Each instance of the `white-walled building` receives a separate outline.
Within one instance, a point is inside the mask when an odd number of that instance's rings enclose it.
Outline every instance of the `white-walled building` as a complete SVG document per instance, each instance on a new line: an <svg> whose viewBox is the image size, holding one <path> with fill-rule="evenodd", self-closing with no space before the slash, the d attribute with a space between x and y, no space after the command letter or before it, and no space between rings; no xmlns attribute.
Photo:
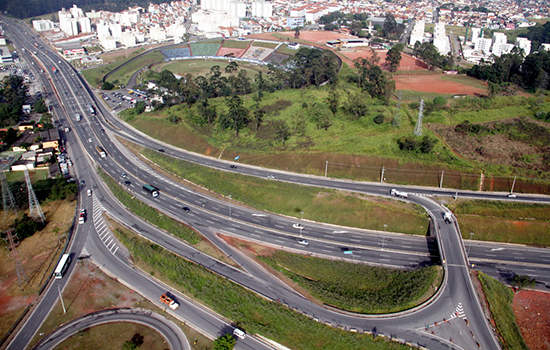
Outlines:
<svg viewBox="0 0 550 350"><path fill-rule="evenodd" d="M268 18L272 17L273 13L273 7L271 2L263 1L254 1L256 2L252 2L251 6L252 16L255 17Z"/></svg>
<svg viewBox="0 0 550 350"><path fill-rule="evenodd" d="M474 27L472 28L471 29L472 38L471 42L475 45L476 41L481 38L481 29L479 28Z"/></svg>
<svg viewBox="0 0 550 350"><path fill-rule="evenodd" d="M506 52L506 48L507 38L506 34L498 32L493 33L492 44L491 50L492 52L495 56L500 56L504 53Z"/></svg>
<svg viewBox="0 0 550 350"><path fill-rule="evenodd" d="M149 28L149 31L150 39L154 41L165 41L166 39L166 30L157 25L154 26Z"/></svg>
<svg viewBox="0 0 550 350"><path fill-rule="evenodd" d="M135 36L132 32L128 31L124 31L121 36L120 41L121 44L126 47L132 47L136 45L137 43L136 37Z"/></svg>
<svg viewBox="0 0 550 350"><path fill-rule="evenodd" d="M60 25L60 29L65 33L70 36L73 36L78 34L78 26L77 21L74 17L73 19L71 12L66 10L63 8L62 10L58 12L59 21Z"/></svg>
<svg viewBox="0 0 550 350"><path fill-rule="evenodd" d="M414 26L411 32L410 38L409 45L414 46L417 41L421 43L423 42L424 33L425 27L425 22L422 20L420 20L415 22Z"/></svg>
<svg viewBox="0 0 550 350"><path fill-rule="evenodd" d="M539 48L538 51L550 51L550 44L546 43L542 43Z"/></svg>
<svg viewBox="0 0 550 350"><path fill-rule="evenodd" d="M486 38L480 38L475 42L474 51L480 52L488 56L491 52L491 47L493 42L492 39Z"/></svg>
<svg viewBox="0 0 550 350"><path fill-rule="evenodd" d="M531 42L529 39L521 37L517 37L515 41L515 46L523 50L525 56L529 55L531 51Z"/></svg>
<svg viewBox="0 0 550 350"><path fill-rule="evenodd" d="M111 36L110 30L109 29L109 25L103 21L101 21L96 25L97 35L100 40L101 38Z"/></svg>
<svg viewBox="0 0 550 350"><path fill-rule="evenodd" d="M246 17L246 4L242 2L238 1L233 1L229 2L229 8L228 12L237 17L242 18Z"/></svg>
<svg viewBox="0 0 550 350"><path fill-rule="evenodd" d="M186 33L186 29L184 25L180 23L176 24L173 24L167 28L167 34L169 37L178 38L182 38Z"/></svg>
<svg viewBox="0 0 550 350"><path fill-rule="evenodd" d="M91 22L89 18L85 17L81 17L77 19L80 28L80 32L84 33L88 33L92 32L91 26Z"/></svg>
<svg viewBox="0 0 550 350"><path fill-rule="evenodd" d="M117 47L115 38L111 36L105 36L107 37L103 37L99 38L100 44L106 51L115 50Z"/></svg>
<svg viewBox="0 0 550 350"><path fill-rule="evenodd" d="M448 37L446 36L445 31L445 24L442 22L438 22L440 23L435 24L434 31L433 44L441 55L446 55L449 53L450 49L450 42Z"/></svg>
<svg viewBox="0 0 550 350"><path fill-rule="evenodd" d="M114 37L117 41L120 40L122 33L122 26L118 23L111 23L110 22L109 27L111 34L111 36Z"/></svg>
<svg viewBox="0 0 550 350"><path fill-rule="evenodd" d="M34 20L32 21L33 27L34 29L38 31L43 31L52 30L54 27L54 23L50 20Z"/></svg>
<svg viewBox="0 0 550 350"><path fill-rule="evenodd" d="M225 13L216 11L197 11L192 14L192 22L197 23L197 29L202 32L208 33L209 32L217 32L219 27L239 27L239 18L229 13Z"/></svg>

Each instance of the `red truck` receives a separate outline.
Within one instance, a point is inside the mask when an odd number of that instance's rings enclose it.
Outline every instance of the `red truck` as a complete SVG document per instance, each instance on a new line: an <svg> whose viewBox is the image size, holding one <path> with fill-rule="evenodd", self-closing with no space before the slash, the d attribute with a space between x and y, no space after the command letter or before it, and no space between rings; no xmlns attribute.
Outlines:
<svg viewBox="0 0 550 350"><path fill-rule="evenodd" d="M160 301L163 303L169 306L170 308L174 310L178 308L179 306L179 305L175 300L175 298L168 292L162 295L161 294Z"/></svg>

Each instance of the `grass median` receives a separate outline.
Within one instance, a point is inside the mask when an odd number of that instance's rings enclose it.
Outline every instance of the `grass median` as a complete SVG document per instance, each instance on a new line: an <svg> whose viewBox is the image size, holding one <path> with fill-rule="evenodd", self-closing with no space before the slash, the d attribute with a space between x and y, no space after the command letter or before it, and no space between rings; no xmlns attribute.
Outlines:
<svg viewBox="0 0 550 350"><path fill-rule="evenodd" d="M478 277L482 286L492 317L499 334L499 339L503 349L513 350L528 349L520 330L516 322L516 318L512 308L513 297L514 297L512 289L506 286L494 279L481 272L478 272Z"/></svg>
<svg viewBox="0 0 550 350"><path fill-rule="evenodd" d="M295 350L307 350L319 348L338 350L369 349L373 350L382 349L410 349L410 347L378 339L373 340L372 336L335 329L319 323L287 308L281 304L269 301L246 289L165 250L161 247L122 230L116 230L116 235L132 254L137 266L144 270L152 273L159 278L210 307L216 312L232 320L249 333L257 333L276 341Z"/></svg>
<svg viewBox="0 0 550 350"><path fill-rule="evenodd" d="M142 153L150 160L169 172L187 180L222 195L231 195L233 199L255 208L285 215L299 217L303 211L303 218L315 221L346 226L411 234L425 235L428 227L428 218L425 212L420 206L391 199L371 196L343 191L299 185L216 170L177 159L146 149L141 149Z"/></svg>
<svg viewBox="0 0 550 350"><path fill-rule="evenodd" d="M336 261L299 255L281 251L276 251L269 255L260 256L259 258L304 288L316 298L329 305L341 309L354 312L376 314L396 312L406 310L418 305L432 295L441 283L442 275L441 267L433 266L415 269L409 271Z"/></svg>

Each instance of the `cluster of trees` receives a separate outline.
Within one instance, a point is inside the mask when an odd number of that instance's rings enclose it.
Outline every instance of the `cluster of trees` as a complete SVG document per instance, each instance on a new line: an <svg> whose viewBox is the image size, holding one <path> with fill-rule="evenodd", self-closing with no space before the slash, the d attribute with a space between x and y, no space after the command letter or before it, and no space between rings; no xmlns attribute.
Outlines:
<svg viewBox="0 0 550 350"><path fill-rule="evenodd" d="M395 83L391 76L382 70L380 66L380 59L374 50L371 49L370 56L363 58L358 58L354 60L354 65L357 70L356 82L362 91L368 92L372 98L382 98L387 102L395 89Z"/></svg>
<svg viewBox="0 0 550 350"><path fill-rule="evenodd" d="M400 149L406 151L426 153L426 154L431 152L435 146L436 140L432 138L427 135L426 134L423 138L419 138L415 136L405 136L397 139L397 143Z"/></svg>
<svg viewBox="0 0 550 350"><path fill-rule="evenodd" d="M338 29L341 27L345 27L349 28L351 34L363 38L368 38L371 36L363 29L368 28L368 22L369 14L365 13L344 13L337 11L323 16L319 19L319 23L324 25L324 30L333 31ZM405 24L398 24L393 14L387 14L384 21L383 25L375 24L374 28L377 32L379 36L390 39L397 39L402 35L405 29Z"/></svg>
<svg viewBox="0 0 550 350"><path fill-rule="evenodd" d="M296 89L312 85L318 86L327 81L335 81L337 76L340 65L338 58L330 51L313 48L300 48L296 54L285 61L282 68L272 65L268 66L268 72L265 76L261 71L257 73L253 79L247 76L247 70L241 69L235 60L225 67L223 76L220 66L214 65L208 74L195 77L189 73L180 79L176 78L172 72L165 70L155 77L159 86L170 91L171 95L165 97L166 105L185 103L191 105L199 101L212 98L245 95L257 90L260 99L265 92L278 90L288 86Z"/></svg>
<svg viewBox="0 0 550 350"><path fill-rule="evenodd" d="M427 64L429 69L439 68L445 70L452 70L454 67L454 60L451 54L445 55L441 55L433 44L427 42L421 43L417 41L414 46L414 50L413 51L414 55L423 60Z"/></svg>
<svg viewBox="0 0 550 350"><path fill-rule="evenodd" d="M9 75L0 81L0 126L6 126L13 125L17 123L21 114L22 107L26 99L26 95L28 90L27 86L23 84L23 78L15 75Z"/></svg>
<svg viewBox="0 0 550 350"><path fill-rule="evenodd" d="M494 57L494 63L488 63L482 62L478 65L474 66L466 71L467 75L489 82L489 91L492 95L496 95L504 93L508 91L511 83L532 91L539 89L548 89L550 81L548 78L550 71L550 51L533 52L524 58L523 52L519 52L514 50L509 54L505 54L499 57Z"/></svg>

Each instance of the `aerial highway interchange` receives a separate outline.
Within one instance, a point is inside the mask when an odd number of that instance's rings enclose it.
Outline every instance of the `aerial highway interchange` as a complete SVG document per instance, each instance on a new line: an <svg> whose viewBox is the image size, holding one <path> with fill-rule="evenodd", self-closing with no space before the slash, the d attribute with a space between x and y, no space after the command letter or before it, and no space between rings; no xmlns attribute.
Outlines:
<svg viewBox="0 0 550 350"><path fill-rule="evenodd" d="M75 171L79 179L85 180L81 193L93 188L93 196L80 196L80 206L87 209L89 220L74 230L70 251L78 257L85 251L98 264L140 293L158 304L158 296L171 288L132 267L127 252L109 241L108 246L99 234L103 211L150 240L182 256L274 301L279 301L321 322L349 330L373 332L431 349L499 349L498 343L483 312L470 278L471 265L497 278L505 274L514 273L535 276L539 287L550 286L550 252L546 249L494 243L462 241L456 220L446 224L443 216L449 211L433 200L432 196L453 197L457 191L441 189L398 187L409 194L407 200L423 206L432 219L436 235L430 238L376 232L303 221L304 229L293 228L296 219L250 209L194 191L157 173L121 145L115 135L155 150L164 149L166 155L225 171L266 178L273 174L275 180L388 197L393 185L341 180L285 172L242 165L231 169L230 163L181 150L152 139L122 122L107 109L74 69L40 40L25 33L30 29L11 21L3 27L17 48L26 48L26 52L19 52L23 59L33 61L47 73L40 75L57 119L62 126L72 130L64 135L66 147L75 161ZM312 303L230 247L224 246L216 236L218 232L284 249L325 257L343 259L399 268L409 268L437 260L446 270L444 285L429 302L413 310L394 315L372 317L337 312ZM127 188L140 200L189 225L214 242L244 269L235 269L200 252L129 213L109 192L94 169L96 165ZM232 327L227 321L182 295L177 294L181 307L170 312L214 338ZM25 348L56 301L58 288L63 289L74 267L74 263L63 279L53 281L29 319L10 345L10 349ZM516 198L508 198L505 194L459 191L459 197L549 203L548 196L520 195ZM237 349L267 349L273 347L252 335L237 343ZM426 331L426 326L444 319L454 322L450 328L435 334ZM160 196L153 198L141 190L142 184L150 184L160 189ZM99 145L109 154L103 159L95 149ZM93 105L98 113L90 115L86 110L88 104ZM72 117L78 112L85 117L79 123ZM354 251L351 257L342 253L343 248ZM306 238L310 245L299 244L298 238ZM459 335L468 333L472 329L476 337ZM40 42L40 47L36 48L33 42ZM456 316L457 308L461 309L460 316Z"/></svg>

